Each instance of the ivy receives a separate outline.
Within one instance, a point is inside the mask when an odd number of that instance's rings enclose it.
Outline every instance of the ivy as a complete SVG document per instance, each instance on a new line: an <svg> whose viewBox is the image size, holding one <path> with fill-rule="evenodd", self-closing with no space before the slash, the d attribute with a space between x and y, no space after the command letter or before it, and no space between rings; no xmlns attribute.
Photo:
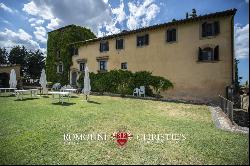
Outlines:
<svg viewBox="0 0 250 166"><path fill-rule="evenodd" d="M47 49L46 66L46 72L48 81L53 82L53 83L58 82L62 84L62 85L69 84L69 75L70 67L72 64L72 56L70 52L71 49L75 47L75 48L80 46L79 44L75 45L69 44L75 42L88 40L89 39L96 38L96 37L93 32L89 29L82 27L74 25L70 25L48 33ZM63 66L63 73L57 73L57 64L59 63L62 62ZM57 57L57 51L60 51L60 57Z"/></svg>

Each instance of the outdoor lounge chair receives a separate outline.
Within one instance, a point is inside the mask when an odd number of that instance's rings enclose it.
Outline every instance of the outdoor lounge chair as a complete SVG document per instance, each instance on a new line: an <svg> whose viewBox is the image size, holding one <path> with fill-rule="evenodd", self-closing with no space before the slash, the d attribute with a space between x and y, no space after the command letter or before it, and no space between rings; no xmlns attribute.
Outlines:
<svg viewBox="0 0 250 166"><path fill-rule="evenodd" d="M139 93L140 98L142 95L145 97L145 86L140 86Z"/></svg>
<svg viewBox="0 0 250 166"><path fill-rule="evenodd" d="M135 93L137 97L139 94L139 88L135 88L133 92L133 96L135 96Z"/></svg>

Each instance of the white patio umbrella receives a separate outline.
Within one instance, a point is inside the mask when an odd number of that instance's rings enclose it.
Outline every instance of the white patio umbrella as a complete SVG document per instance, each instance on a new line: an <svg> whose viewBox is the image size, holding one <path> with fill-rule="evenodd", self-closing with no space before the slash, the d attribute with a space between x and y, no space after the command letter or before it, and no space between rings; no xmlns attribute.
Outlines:
<svg viewBox="0 0 250 166"><path fill-rule="evenodd" d="M44 94L44 91L47 91L47 86L46 88L47 83L45 70L43 68L42 70L39 82L42 87L43 91Z"/></svg>
<svg viewBox="0 0 250 166"><path fill-rule="evenodd" d="M17 83L15 70L13 69L12 69L10 74L10 78L9 82L10 88L16 88Z"/></svg>
<svg viewBox="0 0 250 166"><path fill-rule="evenodd" d="M90 94L91 88L89 74L89 70L87 66L86 65L85 70L84 83L84 87L83 91L86 96L86 100L88 100L88 95Z"/></svg>

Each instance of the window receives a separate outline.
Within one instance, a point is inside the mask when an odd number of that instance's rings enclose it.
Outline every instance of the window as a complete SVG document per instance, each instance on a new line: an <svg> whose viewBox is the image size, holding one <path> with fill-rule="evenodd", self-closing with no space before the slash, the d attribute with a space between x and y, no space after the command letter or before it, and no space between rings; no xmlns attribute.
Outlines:
<svg viewBox="0 0 250 166"><path fill-rule="evenodd" d="M137 36L137 46L139 47L144 46L149 44L149 35L147 34L142 36Z"/></svg>
<svg viewBox="0 0 250 166"><path fill-rule="evenodd" d="M61 63L57 65L57 73L63 73L63 64Z"/></svg>
<svg viewBox="0 0 250 166"><path fill-rule="evenodd" d="M219 59L219 46L214 47L216 48L207 47L202 49L200 47L199 49L199 53L198 60L201 61L218 61Z"/></svg>
<svg viewBox="0 0 250 166"><path fill-rule="evenodd" d="M107 70L107 61L103 60L100 60L99 63L99 69L100 71L104 71Z"/></svg>
<svg viewBox="0 0 250 166"><path fill-rule="evenodd" d="M109 45L108 41L104 41L106 42L100 42L100 52L109 51Z"/></svg>
<svg viewBox="0 0 250 166"><path fill-rule="evenodd" d="M217 21L213 21L215 22L204 22L202 25L202 37L204 37L215 36L219 34L220 32L219 22Z"/></svg>
<svg viewBox="0 0 250 166"><path fill-rule="evenodd" d="M57 50L56 54L57 58L58 58L62 57L60 55L60 50Z"/></svg>
<svg viewBox="0 0 250 166"><path fill-rule="evenodd" d="M84 72L83 71L85 70L85 63L84 62L80 62L79 65L80 71Z"/></svg>
<svg viewBox="0 0 250 166"><path fill-rule="evenodd" d="M175 42L176 40L176 29L175 28L173 29L168 29L166 33L166 38L167 42Z"/></svg>
<svg viewBox="0 0 250 166"><path fill-rule="evenodd" d="M116 39L116 49L123 49L123 39Z"/></svg>
<svg viewBox="0 0 250 166"><path fill-rule="evenodd" d="M72 47L70 51L71 55L73 56L74 55L78 55L78 48Z"/></svg>
<svg viewBox="0 0 250 166"><path fill-rule="evenodd" d="M127 62L123 62L125 63L121 63L121 69L125 69L126 71L127 67Z"/></svg>

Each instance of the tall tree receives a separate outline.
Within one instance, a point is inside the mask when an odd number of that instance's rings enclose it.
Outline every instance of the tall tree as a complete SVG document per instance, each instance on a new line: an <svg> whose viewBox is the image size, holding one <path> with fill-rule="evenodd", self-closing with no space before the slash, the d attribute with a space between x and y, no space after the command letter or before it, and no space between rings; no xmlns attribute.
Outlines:
<svg viewBox="0 0 250 166"><path fill-rule="evenodd" d="M26 58L28 54L28 53L25 47L23 45L22 47L18 46L14 46L10 51L9 55L8 60L11 64L19 64L21 65L21 69L20 73L23 77L24 73L26 64Z"/></svg>
<svg viewBox="0 0 250 166"><path fill-rule="evenodd" d="M240 81L242 78L243 77L239 77L238 70L238 68L239 60L235 58L235 65L234 63L235 67L235 84L234 82L235 89L235 93L238 94L240 90Z"/></svg>
<svg viewBox="0 0 250 166"><path fill-rule="evenodd" d="M8 54L8 52L7 52L6 48L3 47L2 49L0 46L0 64L7 64Z"/></svg>
<svg viewBox="0 0 250 166"><path fill-rule="evenodd" d="M27 76L34 79L35 78L39 78L42 70L44 68L45 62L45 56L44 58L43 53L38 50L34 52L30 51L29 52L27 57L26 58L25 72Z"/></svg>

